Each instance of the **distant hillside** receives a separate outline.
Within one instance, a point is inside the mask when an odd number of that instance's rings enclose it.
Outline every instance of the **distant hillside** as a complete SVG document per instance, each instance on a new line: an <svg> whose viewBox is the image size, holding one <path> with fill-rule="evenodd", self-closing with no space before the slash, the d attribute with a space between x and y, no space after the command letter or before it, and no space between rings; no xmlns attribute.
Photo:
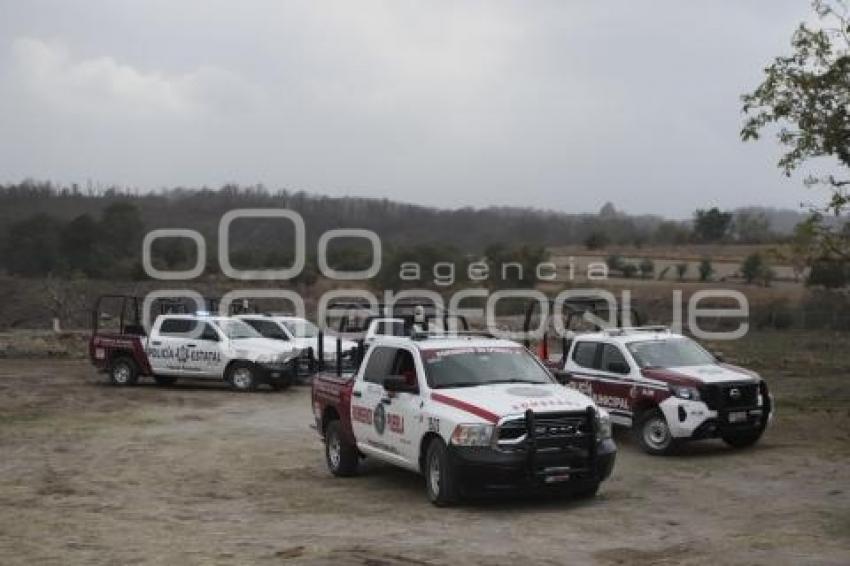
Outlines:
<svg viewBox="0 0 850 566"><path fill-rule="evenodd" d="M467 251L480 251L496 241L514 244L550 245L582 243L594 232L604 232L612 243L652 240L661 225L670 224L657 216L630 216L604 210L602 214L568 214L542 210L506 207L440 209L379 199L312 195L302 192L270 191L262 187L238 187L229 185L217 190L177 188L154 193L140 194L117 190L85 191L77 187L58 187L45 183L28 183L0 186L0 239L13 223L40 213L45 213L65 222L84 214L98 217L106 207L117 202L130 202L137 206L146 229L168 227L191 228L200 231L210 243L216 242L218 222L224 213L235 208L288 208L299 212L306 222L308 243L312 246L323 232L332 228L364 228L376 231L387 244L400 246L430 243L450 244ZM246 230L242 235L245 245L268 245L281 228L269 224L255 230Z"/></svg>

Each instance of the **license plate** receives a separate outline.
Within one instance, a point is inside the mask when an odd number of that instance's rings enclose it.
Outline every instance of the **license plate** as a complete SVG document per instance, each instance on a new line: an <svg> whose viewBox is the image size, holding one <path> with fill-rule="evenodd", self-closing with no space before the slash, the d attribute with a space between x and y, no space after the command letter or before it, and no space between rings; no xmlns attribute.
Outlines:
<svg viewBox="0 0 850 566"><path fill-rule="evenodd" d="M735 423L746 422L747 418L747 412L730 412L728 415L728 421L731 423Z"/></svg>

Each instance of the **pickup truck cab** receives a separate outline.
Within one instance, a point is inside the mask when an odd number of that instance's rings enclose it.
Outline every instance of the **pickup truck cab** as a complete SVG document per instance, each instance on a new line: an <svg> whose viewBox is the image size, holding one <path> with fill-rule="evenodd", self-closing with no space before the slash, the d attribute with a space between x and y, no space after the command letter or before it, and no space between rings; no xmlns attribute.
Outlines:
<svg viewBox="0 0 850 566"><path fill-rule="evenodd" d="M336 350L338 346L338 341L336 337L323 335L315 324L303 318L291 316L268 314L242 314L235 317L249 325L266 338L286 342L301 350L302 354L299 358L298 368L300 373L309 375L315 372L318 366L319 341L321 338L324 365L331 366L336 363ZM358 344L351 340L341 339L339 345L343 353L348 353L357 348Z"/></svg>
<svg viewBox="0 0 850 566"><path fill-rule="evenodd" d="M671 453L681 441L720 437L732 447L750 446L758 441L772 416L773 401L765 381L755 373L723 362L688 337L673 333L662 327L614 329L576 336L573 340L562 372L557 374L559 380L593 397L595 402L609 411L613 423L632 428L637 442L646 452L657 455Z"/></svg>
<svg viewBox="0 0 850 566"><path fill-rule="evenodd" d="M427 496L436 505L448 505L473 488L499 488L523 486L564 487L575 494L591 496L612 472L617 448L611 438L609 416L582 393L561 386L534 356L517 343L498 339L456 335L424 336L414 334L410 337L375 337L355 375L345 376L319 373L312 381L312 403L317 428L325 443L326 461L331 472L338 476L354 475L361 458L370 457L425 475Z"/></svg>
<svg viewBox="0 0 850 566"><path fill-rule="evenodd" d="M116 385L131 385L136 383L140 376L151 376L160 385L173 384L177 379L188 378L225 381L238 391L251 391L264 382L276 390L288 387L294 380L294 360L301 350L288 344L265 338L245 323L234 318L193 314L167 314L156 317L149 336L145 336L140 326L122 330L118 334L95 330L90 342L90 358L97 368L110 374L111 382Z"/></svg>

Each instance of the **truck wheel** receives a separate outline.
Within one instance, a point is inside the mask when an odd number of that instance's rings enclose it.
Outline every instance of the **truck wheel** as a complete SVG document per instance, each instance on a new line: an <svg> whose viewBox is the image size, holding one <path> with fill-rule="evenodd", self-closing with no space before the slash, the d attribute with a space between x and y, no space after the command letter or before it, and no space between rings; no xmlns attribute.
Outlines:
<svg viewBox="0 0 850 566"><path fill-rule="evenodd" d="M327 465L332 474L339 477L345 477L355 475L359 463L359 459L357 449L349 443L345 441L342 435L340 420L333 420L327 425L325 433L325 452Z"/></svg>
<svg viewBox="0 0 850 566"><path fill-rule="evenodd" d="M235 391L245 392L255 390L257 385L256 371L252 364L244 362L236 362L228 369L227 380Z"/></svg>
<svg viewBox="0 0 850 566"><path fill-rule="evenodd" d="M132 358L122 356L114 359L111 364L110 369L110 379L112 384L122 386L134 385L138 382L139 373L138 366Z"/></svg>
<svg viewBox="0 0 850 566"><path fill-rule="evenodd" d="M155 375L154 379L157 385L162 386L168 386L172 385L177 382L177 377L173 376Z"/></svg>
<svg viewBox="0 0 850 566"><path fill-rule="evenodd" d="M426 490L429 499L434 505L442 507L449 506L457 502L458 498L458 493L455 476L450 463L446 447L442 439L435 438L428 446L425 463Z"/></svg>
<svg viewBox="0 0 850 566"><path fill-rule="evenodd" d="M721 437L724 442L730 446L736 448L744 448L754 445L760 438L764 430L764 429L760 427L754 430L738 431L733 431L721 433Z"/></svg>
<svg viewBox="0 0 850 566"><path fill-rule="evenodd" d="M659 409L653 409L645 412L639 415L633 429L633 433L637 442L644 451L652 455L664 455L669 454L676 448L676 442L672 435L671 431L663 414Z"/></svg>

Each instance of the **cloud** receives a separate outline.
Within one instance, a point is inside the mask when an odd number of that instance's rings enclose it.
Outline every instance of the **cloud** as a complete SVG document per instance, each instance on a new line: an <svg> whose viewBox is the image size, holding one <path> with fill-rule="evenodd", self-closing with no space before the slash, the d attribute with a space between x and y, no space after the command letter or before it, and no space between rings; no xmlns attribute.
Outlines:
<svg viewBox="0 0 850 566"><path fill-rule="evenodd" d="M195 117L242 108L250 108L261 98L262 92L257 86L247 83L234 73L216 66L201 66L187 73L170 75L159 71L144 71L105 55L87 59L75 58L64 44L30 37L19 37L11 44L15 73L28 94L60 111L113 117L118 116L145 118L155 117L172 119L176 117Z"/></svg>

